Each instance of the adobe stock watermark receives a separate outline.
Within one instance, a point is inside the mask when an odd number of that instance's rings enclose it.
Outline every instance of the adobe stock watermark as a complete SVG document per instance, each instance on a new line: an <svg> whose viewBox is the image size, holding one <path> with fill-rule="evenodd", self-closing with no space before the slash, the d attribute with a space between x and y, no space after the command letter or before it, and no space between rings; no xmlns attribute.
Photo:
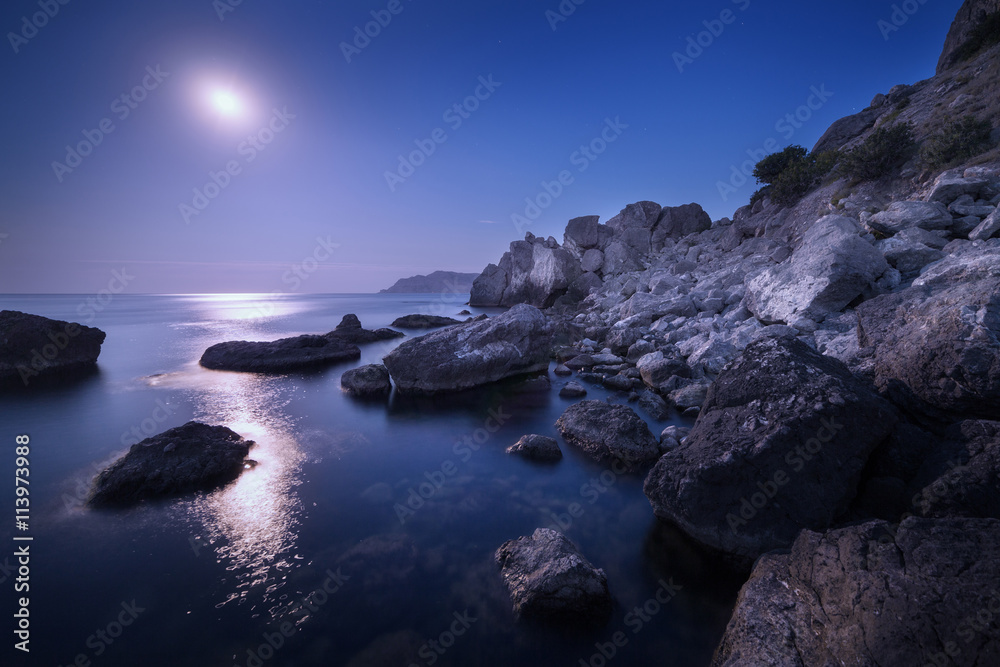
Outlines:
<svg viewBox="0 0 1000 667"><path fill-rule="evenodd" d="M428 641L421 646L417 653L425 665L430 666L435 664L456 643L457 639L461 637L478 621L478 617L472 616L467 608L463 613L453 612L453 619L448 628L441 632L436 639ZM408 667L422 667L417 663L411 663Z"/></svg>
<svg viewBox="0 0 1000 667"><path fill-rule="evenodd" d="M416 148L407 155L399 154L396 171L385 171L384 176L390 191L395 192L398 186L403 184L437 151L438 147L448 141L449 135L442 126L431 131L428 138L413 140ZM441 119L455 132L480 108L481 104L489 99L503 83L493 80L493 73L486 76L478 76L478 84L472 93L461 101L445 109Z"/></svg>
<svg viewBox="0 0 1000 667"><path fill-rule="evenodd" d="M576 181L572 170L564 169L558 173L553 181L541 181L539 193L532 197L525 197L525 211L511 214L510 218L519 235L535 221ZM599 157L605 153L610 145L617 141L629 126L620 120L620 116L616 116L614 120L606 118L599 134L587 144L583 144L569 156L570 165L576 168L576 173L584 173Z"/></svg>
<svg viewBox="0 0 1000 667"><path fill-rule="evenodd" d="M61 6L67 5L72 0L39 0L38 5L41 11L35 12L30 16L22 16L19 33L8 32L7 36L15 54L19 53L20 48L36 37L41 29L48 25L49 21L59 14Z"/></svg>
<svg viewBox="0 0 1000 667"><path fill-rule="evenodd" d="M405 6L401 0L390 0L384 9L370 11L373 20L361 25L355 25L352 42L342 41L339 46L347 62L351 63L354 57L361 54L391 23L393 19L405 10Z"/></svg>
<svg viewBox="0 0 1000 667"><path fill-rule="evenodd" d="M810 93L805 102L794 110L777 119L773 127L787 143L834 95L823 85L810 87ZM723 202L727 202L729 198L749 182L753 175L756 164L769 155L780 150L780 144L777 138L769 137L759 149L746 149L749 159L738 165L731 165L729 181L717 181L717 189Z"/></svg>
<svg viewBox="0 0 1000 667"><path fill-rule="evenodd" d="M901 29L929 0L906 0L900 4L893 4L891 7L892 11L888 19L880 19L876 24L885 41L888 42L893 34Z"/></svg>
<svg viewBox="0 0 1000 667"><path fill-rule="evenodd" d="M628 645L631 638L639 634L683 589L682 585L674 583L672 577L667 581L661 578L658 582L659 586L653 595L642 604L636 606L625 615L624 624L631 632L631 636L621 629L613 633L609 641L595 643L596 652L586 659L579 659L579 667L604 667L618 655L620 651Z"/></svg>
<svg viewBox="0 0 1000 667"><path fill-rule="evenodd" d="M243 3L243 0L213 0L212 7L216 12L217 16L222 23L225 19L227 14L235 11L237 7Z"/></svg>
<svg viewBox="0 0 1000 667"><path fill-rule="evenodd" d="M241 174L245 165L252 163L275 139L277 135L285 131L296 115L288 112L287 106L280 110L274 108L268 122L256 132L248 136L236 147L235 152L243 158L242 164L238 159L230 159L220 171L208 171L209 180L202 186L194 188L190 204L183 202L178 205L179 212L186 225L190 223L192 218L201 214L213 200L220 196L223 191L230 186L234 177Z"/></svg>
<svg viewBox="0 0 1000 667"><path fill-rule="evenodd" d="M48 367L70 344L71 340L80 335L82 331L80 324L75 322L67 322L62 331L47 334L49 341L39 349L33 348L30 352L32 356L29 364L19 364L17 368L21 380L25 387L29 386L30 380ZM113 301L115 296L121 293L135 277L127 273L127 267L120 270L114 270L106 288L100 290L96 295L89 297L77 307L76 312L87 325Z"/></svg>
<svg viewBox="0 0 1000 667"><path fill-rule="evenodd" d="M762 482L758 481L756 485L759 490L748 498L744 496L740 500L740 507L736 513L731 512L726 515L726 520L733 535L737 534L737 529L748 524L777 496L781 489L790 483L793 475L799 473L820 454L826 445L833 441L837 434L844 429L843 425L836 422L836 418L821 418L821 426L814 437L788 451L784 458L784 462L791 470L791 475L784 467L774 471L771 477Z"/></svg>
<svg viewBox="0 0 1000 667"><path fill-rule="evenodd" d="M511 415L503 412L503 405L488 411L482 427L478 428L454 442L452 452L459 460L459 464L448 458L436 469L423 473L424 480L415 487L410 485L405 503L395 503L393 509L401 525L405 525L406 521L411 518L433 497L442 489L449 479L456 477L460 469L460 465L468 462L496 432L511 419Z"/></svg>
<svg viewBox="0 0 1000 667"><path fill-rule="evenodd" d="M584 4L587 0L562 0L559 4L556 12L550 9L545 11L545 17L549 24L554 33L560 24L566 22L575 12L578 7Z"/></svg>
<svg viewBox="0 0 1000 667"><path fill-rule="evenodd" d="M81 131L83 138L74 145L66 145L66 154L63 162L53 161L51 166L58 182L62 183L65 176L81 165L84 159L93 153L96 148L104 141L105 137L115 131L116 126L111 117L103 117L93 129L85 129ZM113 100L110 105L110 111L121 121L126 120L141 103L170 76L170 72L165 72L160 69L160 65L145 67L146 74L139 83Z"/></svg>
<svg viewBox="0 0 1000 667"><path fill-rule="evenodd" d="M144 607L139 607L134 599L129 602L124 601L120 603L121 611L117 613L116 617L105 626L94 631L86 640L85 645L92 652L82 652L76 655L73 661L67 663L64 667L90 667L92 663L92 658L100 657L121 637L125 629L132 625L139 617L142 612L146 611Z"/></svg>
<svg viewBox="0 0 1000 667"><path fill-rule="evenodd" d="M718 18L703 21L704 30L687 38L687 45L683 52L676 51L671 55L679 73L683 74L684 68L692 64L706 52L722 35L728 26L736 22L737 14L731 9L727 8L721 11ZM736 5L740 11L745 11L751 6L751 0L731 0L732 4Z"/></svg>

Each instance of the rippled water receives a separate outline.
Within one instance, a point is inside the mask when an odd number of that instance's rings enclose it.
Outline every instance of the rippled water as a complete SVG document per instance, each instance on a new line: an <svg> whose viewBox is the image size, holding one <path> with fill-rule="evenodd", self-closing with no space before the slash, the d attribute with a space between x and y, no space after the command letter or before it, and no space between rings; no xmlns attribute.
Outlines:
<svg viewBox="0 0 1000 667"><path fill-rule="evenodd" d="M332 330L345 313L357 313L366 329L387 326L398 316L417 312L456 315L464 300L430 295L334 295L326 296L184 295L180 296L119 296L89 323L108 332L97 373L62 387L0 394L0 440L11 453L16 433L31 436L31 655L4 650L16 664L171 665L581 665L707 665L735 599L740 580L654 519L639 476L619 476L563 445L565 459L555 466L538 466L503 452L524 433L555 435L554 422L570 402L556 396L560 378L550 394L525 393L517 381L445 398L359 402L340 391L342 371L379 360L400 341L362 345L363 359L315 373L270 377L203 370L196 361L207 346L228 339L262 340ZM93 475L143 437L193 420L227 426L257 443L250 454L259 464L219 491L124 511L90 511L82 503ZM561 632L515 625L493 558L497 546L541 526L560 527L607 576L618 607L609 625L597 634ZM80 296L1 296L0 307L80 322ZM12 579L3 567L15 549L0 550L5 619L13 613ZM663 582L682 590L665 605L655 601ZM11 546L12 529L6 521L0 539ZM606 398L607 391L590 386L590 398ZM0 469L13 473L12 453ZM649 421L655 434L667 424ZM11 486L3 495L13 508Z"/></svg>

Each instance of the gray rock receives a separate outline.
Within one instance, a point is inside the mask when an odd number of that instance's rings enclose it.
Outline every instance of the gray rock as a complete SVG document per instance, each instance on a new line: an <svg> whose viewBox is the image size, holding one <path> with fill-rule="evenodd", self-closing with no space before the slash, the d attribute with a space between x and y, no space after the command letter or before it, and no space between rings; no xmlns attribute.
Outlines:
<svg viewBox="0 0 1000 667"><path fill-rule="evenodd" d="M597 272L601 271L604 265L604 253L596 248L590 248L585 252L581 261L581 267L584 272Z"/></svg>
<svg viewBox="0 0 1000 667"><path fill-rule="evenodd" d="M580 383L573 381L569 381L560 391L559 396L563 398L578 398L586 396L587 391Z"/></svg>
<svg viewBox="0 0 1000 667"><path fill-rule="evenodd" d="M350 393L361 396L387 396L392 392L389 371L382 364L373 364L346 371L341 378L341 386Z"/></svg>
<svg viewBox="0 0 1000 667"><path fill-rule="evenodd" d="M587 625L602 625L610 619L613 603L604 571L593 566L565 536L553 529L537 528L532 535L508 541L497 550L495 558L512 601L515 617L520 620L552 624Z"/></svg>
<svg viewBox="0 0 1000 667"><path fill-rule="evenodd" d="M652 251L657 252L663 249L667 239L678 239L710 229L712 225L711 217L696 202L681 206L663 208L656 223L652 236Z"/></svg>
<svg viewBox="0 0 1000 667"><path fill-rule="evenodd" d="M557 441L553 438L534 434L524 436L506 450L506 454L515 454L530 460L546 462L552 462L561 460L563 455Z"/></svg>
<svg viewBox="0 0 1000 667"><path fill-rule="evenodd" d="M957 175L953 172L945 172L936 179L927 198L927 202L938 202L946 205L951 203L963 195L978 196L982 190L988 185L989 181L983 178L965 178Z"/></svg>
<svg viewBox="0 0 1000 667"><path fill-rule="evenodd" d="M916 273L925 266L944 257L944 253L921 243L904 239L897 236L877 242L875 247L880 251L891 265L903 274Z"/></svg>
<svg viewBox="0 0 1000 667"><path fill-rule="evenodd" d="M960 218L956 218L951 229L951 234L957 238L966 238L978 227L983 223L982 219L975 216L968 216Z"/></svg>
<svg viewBox="0 0 1000 667"><path fill-rule="evenodd" d="M574 252L583 257L585 250L597 248L601 243L601 225L599 225L599 216L586 216L573 219L568 222L564 235L564 246Z"/></svg>
<svg viewBox="0 0 1000 667"><path fill-rule="evenodd" d="M1000 639L988 620L1000 606L997 582L1000 578L1000 521L988 519L922 519L911 516L898 526L878 521L825 532L802 531L788 554L766 554L756 563L749 581L744 585L725 634L712 662L714 667L739 667L749 664L778 667L811 667L815 665L954 665L964 667L1000 664Z"/></svg>
<svg viewBox="0 0 1000 667"><path fill-rule="evenodd" d="M609 243L604 252L604 264L603 271L605 275L614 274L620 274L643 269L642 256L640 252L633 247L624 243L619 240L614 240Z"/></svg>
<svg viewBox="0 0 1000 667"><path fill-rule="evenodd" d="M86 326L24 313L18 311L2 310L0 314L0 384L20 384L27 386L38 377L65 377L84 372L95 368L106 334L99 329Z"/></svg>
<svg viewBox="0 0 1000 667"><path fill-rule="evenodd" d="M591 294L600 290L604 283L597 274L592 272L584 272L574 280L570 284L565 295L556 301L556 305L567 300L571 303L577 303L581 301Z"/></svg>
<svg viewBox="0 0 1000 667"><path fill-rule="evenodd" d="M95 507L128 507L146 500L172 497L199 491L210 491L237 478L245 468L244 462L254 442L245 439L226 427L207 425L193 421L144 440L132 446L129 451L96 477L88 504Z"/></svg>
<svg viewBox="0 0 1000 667"><path fill-rule="evenodd" d="M927 230L946 230L952 227L953 221L953 216L941 202L935 202L901 201L892 203L886 210L876 214L868 220L867 225L878 232L888 235L896 234L911 227L917 227Z"/></svg>
<svg viewBox="0 0 1000 667"><path fill-rule="evenodd" d="M1000 406L1000 248L979 249L972 247L963 252L958 251L930 267L905 290L880 296L862 304L857 309L860 346L872 350L874 378L879 387L890 393L894 401L912 410L939 417L945 413L994 418Z"/></svg>
<svg viewBox="0 0 1000 667"><path fill-rule="evenodd" d="M553 373L558 376L568 376L572 375L572 370L564 364L559 364L554 368Z"/></svg>
<svg viewBox="0 0 1000 667"><path fill-rule="evenodd" d="M509 278L507 271L491 263L484 270L474 281L471 292L469 305L476 307L484 307L498 306L503 300Z"/></svg>
<svg viewBox="0 0 1000 667"><path fill-rule="evenodd" d="M646 385L652 388L658 388L673 376L686 377L691 377L691 368L681 360L673 358L667 360L661 351L645 355L639 359L636 366L640 372L641 378Z"/></svg>
<svg viewBox="0 0 1000 667"><path fill-rule="evenodd" d="M994 210L994 212L972 231L969 233L968 238L973 241L983 241L997 236L1000 231L1000 210Z"/></svg>
<svg viewBox="0 0 1000 667"><path fill-rule="evenodd" d="M916 227L903 230L894 237L906 241L920 243L929 247L940 250L943 249L948 242L946 238L939 233L936 233Z"/></svg>
<svg viewBox="0 0 1000 667"><path fill-rule="evenodd" d="M343 317L341 323L332 331L326 334L326 338L335 339L356 345L393 339L403 337L403 333L387 328L381 328L373 331L364 329L356 315L348 314Z"/></svg>
<svg viewBox="0 0 1000 667"><path fill-rule="evenodd" d="M747 308L764 323L786 323L801 315L821 322L828 314L841 311L853 300L874 288L876 279L889 268L883 256L870 244L860 237L860 231L853 220L838 216L826 216L815 223L806 233L801 244L786 263L767 269L747 283Z"/></svg>
<svg viewBox="0 0 1000 667"><path fill-rule="evenodd" d="M661 421L667 419L670 415L670 408L664 399L660 396L647 389L641 392L638 402L639 407L646 411L654 420Z"/></svg>
<svg viewBox="0 0 1000 667"><path fill-rule="evenodd" d="M200 365L208 369L260 373L284 373L301 370L321 368L337 363L360 358L361 352L356 345L337 338L315 335L304 335L270 342L231 341L213 345L206 350L199 361Z"/></svg>
<svg viewBox="0 0 1000 667"><path fill-rule="evenodd" d="M538 309L522 303L497 316L483 321L474 321L452 326L405 342L388 354L383 360L399 391L405 393L431 393L462 390L491 383L504 378L547 370L553 342L553 327Z"/></svg>
<svg viewBox="0 0 1000 667"><path fill-rule="evenodd" d="M869 455L889 435L896 420L893 408L853 375L840 361L818 354L794 338L767 338L753 342L736 362L723 371L711 389L695 425L684 444L663 456L646 479L644 489L657 515L668 520L699 541L724 552L751 559L771 549L789 546L801 528L824 529L847 509L855 493Z"/></svg>
<svg viewBox="0 0 1000 667"><path fill-rule="evenodd" d="M680 410L686 410L692 408L701 408L707 398L711 384L708 382L693 382L670 392L669 397L671 402Z"/></svg>
<svg viewBox="0 0 1000 667"><path fill-rule="evenodd" d="M991 205L958 205L952 204L948 209L956 216L961 217L974 216L983 219L991 215L996 211L996 207Z"/></svg>
<svg viewBox="0 0 1000 667"><path fill-rule="evenodd" d="M510 244L510 250L504 255L496 269L490 265L474 283L470 299L470 306L511 306L524 303L541 308L551 307L559 297L567 294L570 286L582 273L579 260L568 250L549 241L538 238L528 233L524 241L516 241ZM500 298L493 301L502 282L504 286Z"/></svg>
<svg viewBox="0 0 1000 667"><path fill-rule="evenodd" d="M572 370L578 370L594 367L597 363L591 355L587 354L580 354L567 361L564 366Z"/></svg>
<svg viewBox="0 0 1000 667"><path fill-rule="evenodd" d="M611 459L621 462L627 469L636 470L655 461L659 454L657 441L644 421L629 406L611 405L602 401L588 400L570 406L556 422L556 426L566 442L583 450L596 460L601 461Z"/></svg>

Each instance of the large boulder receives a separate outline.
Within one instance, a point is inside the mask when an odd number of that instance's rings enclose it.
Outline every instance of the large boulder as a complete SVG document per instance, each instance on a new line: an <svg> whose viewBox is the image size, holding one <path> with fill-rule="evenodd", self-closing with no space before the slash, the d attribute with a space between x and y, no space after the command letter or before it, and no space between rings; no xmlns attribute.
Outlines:
<svg viewBox="0 0 1000 667"><path fill-rule="evenodd" d="M747 308L764 323L788 323L802 317L821 322L828 314L839 312L860 296L873 290L875 282L889 267L885 259L872 244L862 238L857 223L846 217L831 215L818 220L805 234L801 244L787 261L762 272L747 283Z"/></svg>
<svg viewBox="0 0 1000 667"><path fill-rule="evenodd" d="M337 363L360 358L361 352L357 346L338 337L314 335L305 335L268 342L231 341L215 344L204 351L199 364L207 369L261 373L281 373L325 367Z"/></svg>
<svg viewBox="0 0 1000 667"><path fill-rule="evenodd" d="M10 384L21 383L27 387L34 378L42 376L50 377L73 374L91 369L96 365L106 334L99 329L77 324L16 311L0 310L0 384Z"/></svg>
<svg viewBox="0 0 1000 667"><path fill-rule="evenodd" d="M1000 248L972 249L955 253L931 266L905 290L880 296L860 305L857 309L859 344L870 351L877 385L891 394L894 400L913 410L941 418L943 412L996 419L1000 405Z"/></svg>
<svg viewBox="0 0 1000 667"><path fill-rule="evenodd" d="M483 272L474 280L470 296L470 305L474 307L485 307L498 306L501 302L508 283L509 276L505 270L492 263L487 265Z"/></svg>
<svg viewBox="0 0 1000 667"><path fill-rule="evenodd" d="M620 463L628 470L636 470L655 461L659 455L657 439L650 431L647 425L630 407L622 405L612 405L602 401L588 400L571 405L556 422L556 426L566 442L581 449L597 460L613 460Z"/></svg>
<svg viewBox="0 0 1000 667"><path fill-rule="evenodd" d="M712 664L716 667L768 666L773 667L811 667L819 665L881 665L887 667L950 665L969 667L1000 664L1000 636L995 629L1000 606L1000 521L992 519L925 519L910 517L897 527L880 520L822 533L802 531L788 554L768 553L757 562L749 581L742 588L733 614Z"/></svg>
<svg viewBox="0 0 1000 667"><path fill-rule="evenodd" d="M570 286L583 272L580 266L580 260L568 250L559 246L555 242L535 237L528 232L525 240L511 243L509 252L505 253L496 269L488 267L482 276L475 281L470 301L472 306L511 306L524 303L541 308L548 308L569 291ZM502 281L505 286L498 300L493 300Z"/></svg>
<svg viewBox="0 0 1000 667"><path fill-rule="evenodd" d="M824 529L849 508L870 453L891 433L896 417L893 408L837 360L821 355L794 338L764 337L750 344L739 358L726 368L712 385L695 425L684 444L662 456L647 478L644 489L657 515L670 521L702 543L731 554L752 559L769 550L788 546L802 528Z"/></svg>
<svg viewBox="0 0 1000 667"><path fill-rule="evenodd" d="M380 364L372 364L349 370L344 373L341 378L341 386L350 393L358 396L367 397L388 396L391 392L391 385L390 376L386 368Z"/></svg>
<svg viewBox="0 0 1000 667"><path fill-rule="evenodd" d="M585 216L572 219L567 224L564 234L563 246L581 258L588 249L597 249L602 245L602 241L610 234L610 230L599 224L600 216Z"/></svg>
<svg viewBox="0 0 1000 667"><path fill-rule="evenodd" d="M97 476L88 504L97 507L121 507L134 505L144 500L176 496L197 491L208 491L236 479L245 468L245 460L254 442L244 439L232 430L222 426L211 426L193 421L142 441L132 446L126 454Z"/></svg>
<svg viewBox="0 0 1000 667"><path fill-rule="evenodd" d="M553 339L553 328L545 316L534 306L521 304L496 317L452 326L405 342L388 354L383 360L399 391L406 393L431 393L457 391L491 383L507 377L544 371L548 368Z"/></svg>
<svg viewBox="0 0 1000 667"><path fill-rule="evenodd" d="M512 600L515 617L520 620L533 621L549 624L586 625L600 625L606 623L611 614L613 603L604 571L596 568L581 554L576 546L558 531L539 527L532 535L505 542L496 552L495 559Z"/></svg>
<svg viewBox="0 0 1000 667"><path fill-rule="evenodd" d="M702 208L699 204L693 203L676 207L664 207L661 212L652 235L652 251L657 252L662 250L667 239L678 239L710 229L712 224L711 217Z"/></svg>

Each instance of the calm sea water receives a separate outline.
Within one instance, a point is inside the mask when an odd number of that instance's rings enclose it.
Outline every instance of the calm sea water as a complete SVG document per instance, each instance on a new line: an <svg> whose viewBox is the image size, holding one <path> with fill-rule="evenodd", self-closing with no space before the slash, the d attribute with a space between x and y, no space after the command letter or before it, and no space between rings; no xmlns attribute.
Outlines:
<svg viewBox="0 0 1000 667"><path fill-rule="evenodd" d="M655 520L638 476L619 476L563 444L565 458L558 465L537 466L503 452L526 432L556 436L554 422L571 402L558 397L559 378L550 394L527 394L514 382L447 398L361 402L344 394L338 384L343 370L378 361L400 341L362 346L362 359L317 373L271 377L204 370L196 362L206 347L228 339L263 340L332 330L346 313L357 313L366 329L387 326L399 315L414 313L457 314L466 299L431 295L309 295L266 300L254 295L119 296L91 315L82 296L0 296L0 307L95 325L108 333L95 374L63 387L0 394L4 520L0 535L0 576L3 593L3 664L132 666L541 665L706 665L725 627L740 581ZM258 443L250 454L260 464L226 487L212 493L120 511L92 511L82 506L90 480L140 436L161 432L193 419L227 426ZM592 562L606 571L617 608L607 628L591 634L526 628L514 623L492 554L506 540L559 524ZM14 441L19 433L31 439L30 656L12 649L14 594ZM655 600L662 581L679 590L665 605ZM606 390L590 386L590 398L606 398ZM649 421L656 434L667 424Z"/></svg>

